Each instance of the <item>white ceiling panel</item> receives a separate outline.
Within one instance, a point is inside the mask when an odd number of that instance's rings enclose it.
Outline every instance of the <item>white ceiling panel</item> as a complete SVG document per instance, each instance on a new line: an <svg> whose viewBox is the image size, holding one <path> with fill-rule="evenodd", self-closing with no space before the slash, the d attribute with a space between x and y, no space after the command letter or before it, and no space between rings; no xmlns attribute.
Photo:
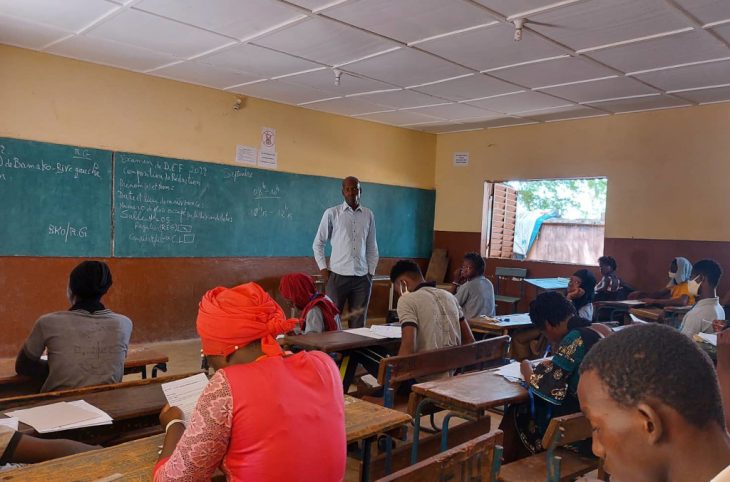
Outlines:
<svg viewBox="0 0 730 482"><path fill-rule="evenodd" d="M303 71L321 67L321 65L250 44L242 44L196 59L200 62L231 70L251 73L268 77L274 77Z"/></svg>
<svg viewBox="0 0 730 482"><path fill-rule="evenodd" d="M470 75L470 76L448 81L415 88L414 90L446 99L454 101L459 101L486 97L520 91L521 89L513 85L494 78L479 74Z"/></svg>
<svg viewBox="0 0 730 482"><path fill-rule="evenodd" d="M183 58L190 57L230 43L231 39L199 29L141 12L132 10L128 10L107 20L89 31L88 36L117 42L167 53Z"/></svg>
<svg viewBox="0 0 730 482"><path fill-rule="evenodd" d="M318 10L322 8L332 4L339 3L347 0L289 0L290 3L294 4L307 9L312 10Z"/></svg>
<svg viewBox="0 0 730 482"><path fill-rule="evenodd" d="M208 65L193 61L188 61L173 65L154 71L152 75L155 75L182 81L222 89L227 87L262 79L259 76L237 72Z"/></svg>
<svg viewBox="0 0 730 482"><path fill-rule="evenodd" d="M529 64L491 72L491 74L502 79L532 88L543 87L616 75L611 70L589 61L581 58L570 57Z"/></svg>
<svg viewBox="0 0 730 482"><path fill-rule="evenodd" d="M143 71L155 68L173 62L176 58L167 54L139 48L101 39L95 39L84 36L75 36L49 47L46 51L55 54L136 71Z"/></svg>
<svg viewBox="0 0 730 482"><path fill-rule="evenodd" d="M435 124L430 124L411 126L405 126L413 129L431 133L443 133L456 132L460 131L481 129L483 128L471 128L462 124L456 123L457 124L451 123L439 123Z"/></svg>
<svg viewBox="0 0 730 482"><path fill-rule="evenodd" d="M461 119L474 118L494 117L500 115L497 113L493 113L465 104L452 103L450 104L413 109L409 109L413 112L429 115L442 118L453 121Z"/></svg>
<svg viewBox="0 0 730 482"><path fill-rule="evenodd" d="M709 33L698 30L694 30L670 36L658 38L597 51L590 52L590 56L608 65L628 73L633 72L718 58L727 57L729 51L727 47L712 37Z"/></svg>
<svg viewBox="0 0 730 482"><path fill-rule="evenodd" d="M134 8L166 17L240 39L249 37L274 27L304 16L299 10L270 0L220 0L205 2L197 0L143 0L139 3L135 4Z"/></svg>
<svg viewBox="0 0 730 482"><path fill-rule="evenodd" d="M564 3L557 0L475 0L479 3L507 17L517 14L544 8L555 4Z"/></svg>
<svg viewBox="0 0 730 482"><path fill-rule="evenodd" d="M568 102L537 92L526 92L508 95L474 101L470 101L469 104L486 109L507 114L514 114L564 106Z"/></svg>
<svg viewBox="0 0 730 482"><path fill-rule="evenodd" d="M410 125L418 123L445 120L442 119L410 111L393 111L358 116L358 118L393 125Z"/></svg>
<svg viewBox="0 0 730 482"><path fill-rule="evenodd" d="M524 114L531 119L546 122L571 119L592 117L608 115L607 113L602 111L585 106L569 106L565 107L552 109L547 109L534 114L535 115Z"/></svg>
<svg viewBox="0 0 730 482"><path fill-rule="evenodd" d="M390 92L380 92L359 96L358 97L370 102L396 109L417 107L438 104L447 102L446 100L409 90L399 90Z"/></svg>
<svg viewBox="0 0 730 482"><path fill-rule="evenodd" d="M277 80L266 80L268 81L254 83L249 85L241 86L230 89L233 92L287 104L298 104L323 99L330 97L328 93L307 87L288 84L283 81Z"/></svg>
<svg viewBox="0 0 730 482"><path fill-rule="evenodd" d="M0 15L0 43L13 45L26 48L39 49L52 42L60 39L69 35L69 32L57 28L36 24L29 22Z"/></svg>
<svg viewBox="0 0 730 482"><path fill-rule="evenodd" d="M581 83L544 89L544 92L560 97L577 102L583 102L656 93L656 90L628 77L619 77L614 78Z"/></svg>
<svg viewBox="0 0 730 482"><path fill-rule="evenodd" d="M650 84L667 91L719 85L730 82L730 60L707 63L689 66L656 71L638 75L636 77Z"/></svg>
<svg viewBox="0 0 730 482"><path fill-rule="evenodd" d="M0 5L0 13L20 19L73 32L79 31L101 17L119 8L119 6L100 0L1 0Z"/></svg>
<svg viewBox="0 0 730 482"><path fill-rule="evenodd" d="M726 0L677 0L677 2L691 14L705 24L723 20L730 19L730 3Z"/></svg>
<svg viewBox="0 0 730 482"><path fill-rule="evenodd" d="M614 113L629 112L665 108L678 107L691 104L671 96L658 95L636 98L625 99L589 104Z"/></svg>
<svg viewBox="0 0 730 482"><path fill-rule="evenodd" d="M307 108L330 113L349 116L377 112L387 110L387 108L355 98L339 98L306 105Z"/></svg>
<svg viewBox="0 0 730 482"><path fill-rule="evenodd" d="M346 66L346 70L404 87L441 80L470 73L468 70L425 53L406 48L398 50L382 55L350 64Z"/></svg>
<svg viewBox="0 0 730 482"><path fill-rule="evenodd" d="M576 50L595 47L636 38L639 38L684 28L691 26L687 17L668 7L665 0L591 0L577 3L564 8L529 17L529 27Z"/></svg>
<svg viewBox="0 0 730 482"><path fill-rule="evenodd" d="M406 43L495 21L485 10L461 0L398 0L357 0L353 2L346 2L326 10L326 15L348 23Z"/></svg>
<svg viewBox="0 0 730 482"><path fill-rule="evenodd" d="M564 50L526 31L521 41L514 42L514 28L504 24L495 25L429 41L418 44L418 48L431 52L471 68L481 71L565 54Z"/></svg>
<svg viewBox="0 0 730 482"><path fill-rule="evenodd" d="M726 85L726 86L707 89L696 90L678 93L678 95L698 103L708 103L726 101L730 101L730 85Z"/></svg>
<svg viewBox="0 0 730 482"><path fill-rule="evenodd" d="M464 124L467 125L471 125L474 127L495 128L512 126L530 124L534 124L538 122L527 119L516 117L504 117L497 119L479 123L473 124Z"/></svg>
<svg viewBox="0 0 730 482"><path fill-rule="evenodd" d="M398 45L371 34L348 27L333 21L321 18L312 18L264 36L256 40L256 44L311 60L331 65L336 65L352 61L396 46Z"/></svg>
<svg viewBox="0 0 730 482"><path fill-rule="evenodd" d="M344 72L341 73L339 85L335 85L335 74L332 68L324 68L326 69L309 72L285 78L287 83L309 86L320 90L329 92L334 96L342 96L366 92L389 89L393 89L393 86L382 82L360 77Z"/></svg>

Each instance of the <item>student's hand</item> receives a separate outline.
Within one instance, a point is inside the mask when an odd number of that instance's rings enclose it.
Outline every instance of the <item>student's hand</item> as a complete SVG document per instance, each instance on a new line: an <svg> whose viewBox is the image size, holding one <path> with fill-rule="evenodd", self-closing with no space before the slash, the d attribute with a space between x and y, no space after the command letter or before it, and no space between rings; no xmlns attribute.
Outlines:
<svg viewBox="0 0 730 482"><path fill-rule="evenodd" d="M724 330L726 325L726 321L724 320L713 320L712 324L713 330L715 333L719 333Z"/></svg>
<svg viewBox="0 0 730 482"><path fill-rule="evenodd" d="M520 370L523 377L526 382L530 382L529 381L533 373L533 368L532 363L528 360L522 360L520 363Z"/></svg>
<svg viewBox="0 0 730 482"><path fill-rule="evenodd" d="M326 288L331 272L329 269L325 268L320 270L320 274L322 277Z"/></svg>
<svg viewBox="0 0 730 482"><path fill-rule="evenodd" d="M727 367L730 367L730 330L725 330L717 333L717 353L718 369L718 373L720 373L720 369L727 369Z"/></svg>
<svg viewBox="0 0 730 482"><path fill-rule="evenodd" d="M581 288L576 289L578 290L571 291L567 293L567 298L571 300L580 298L585 295L585 290Z"/></svg>
<svg viewBox="0 0 730 482"><path fill-rule="evenodd" d="M181 409L175 406L171 407L167 403L163 408L161 412L159 417L160 423L163 429L167 427L168 423L176 419L184 420L184 415Z"/></svg>

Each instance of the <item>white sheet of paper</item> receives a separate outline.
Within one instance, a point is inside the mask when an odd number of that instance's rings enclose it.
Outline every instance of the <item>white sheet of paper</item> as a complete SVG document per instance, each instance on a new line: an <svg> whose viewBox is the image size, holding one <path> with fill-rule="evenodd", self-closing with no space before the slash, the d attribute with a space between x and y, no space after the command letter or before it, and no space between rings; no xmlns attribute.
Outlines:
<svg viewBox="0 0 730 482"><path fill-rule="evenodd" d="M269 152L261 150L258 157L258 166L271 169L277 169L278 165L278 157L276 152Z"/></svg>
<svg viewBox="0 0 730 482"><path fill-rule="evenodd" d="M521 372L520 366L520 362L515 362L505 365L494 370L496 374L500 375L509 381L518 383L525 380L524 379ZM552 357L547 357L542 359L532 360L533 368L538 364L548 360L552 360Z"/></svg>
<svg viewBox="0 0 730 482"><path fill-rule="evenodd" d="M169 405L179 407L182 411L186 420L189 421L196 404L200 396L208 383L208 378L204 373L200 373L193 376L167 383L163 383L161 386Z"/></svg>
<svg viewBox="0 0 730 482"><path fill-rule="evenodd" d="M524 324L531 323L531 318L530 320L529 314L514 314L516 315L502 316L494 318L498 321L498 326L509 326L519 324Z"/></svg>
<svg viewBox="0 0 730 482"><path fill-rule="evenodd" d="M618 302L616 302L625 305L643 305L647 304L639 300L623 300Z"/></svg>
<svg viewBox="0 0 730 482"><path fill-rule="evenodd" d="M398 326L376 325L370 326L370 330L376 334L381 335L388 338L402 338L402 333L401 328L402 327Z"/></svg>
<svg viewBox="0 0 730 482"><path fill-rule="evenodd" d="M632 314L629 314L631 320L636 323L647 323L647 322Z"/></svg>
<svg viewBox="0 0 730 482"><path fill-rule="evenodd" d="M66 402L60 402L52 404L4 413L9 416L16 417L24 423L31 426L39 433L46 433L54 431L60 427L76 424L94 419L98 414L87 409L76 406Z"/></svg>
<svg viewBox="0 0 730 482"><path fill-rule="evenodd" d="M362 336L378 339L383 339L388 337L381 335L376 333L369 328L362 327L364 328L356 328L345 330L343 331Z"/></svg>
<svg viewBox="0 0 730 482"><path fill-rule="evenodd" d="M714 346L717 346L717 334L699 333L698 335L703 341L708 343Z"/></svg>
<svg viewBox="0 0 730 482"><path fill-rule="evenodd" d="M10 428L13 430L17 431L19 422L18 418L14 417L7 417L9 418L4 418L0 419L0 425L3 426Z"/></svg>
<svg viewBox="0 0 730 482"><path fill-rule="evenodd" d="M236 159L235 159L237 163L251 165L255 166L257 163L257 155L258 151L256 147L241 145L237 145L236 148Z"/></svg>
<svg viewBox="0 0 730 482"><path fill-rule="evenodd" d="M113 423L113 419L105 412L83 400L68 402L71 405L93 412L96 416L92 419L77 423L74 424L64 425L49 430L43 433L49 433L67 430L104 425L110 425Z"/></svg>

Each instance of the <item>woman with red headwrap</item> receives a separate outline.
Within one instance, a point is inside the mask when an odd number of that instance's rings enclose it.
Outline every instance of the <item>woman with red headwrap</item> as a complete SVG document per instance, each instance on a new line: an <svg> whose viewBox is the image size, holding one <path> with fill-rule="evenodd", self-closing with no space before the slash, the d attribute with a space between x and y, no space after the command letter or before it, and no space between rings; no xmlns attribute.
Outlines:
<svg viewBox="0 0 730 482"><path fill-rule="evenodd" d="M282 295L300 311L300 324L304 333L319 333L325 331L332 331L341 330L341 321L338 308L329 297L317 291L312 277L303 273L292 273L284 276L280 281L279 290Z"/></svg>
<svg viewBox="0 0 730 482"><path fill-rule="evenodd" d="M321 351L303 352L292 355L282 351L274 337L291 330L299 321L294 319L287 320L278 304L256 283L248 283L230 289L219 287L207 292L200 303L197 324L204 354L216 372L202 394L190 419L186 421L179 407L165 407L159 418L166 432L162 453L154 471L154 481L209 480L218 466L229 480L265 481L342 481L345 473L346 447L343 394L338 369L330 357Z"/></svg>

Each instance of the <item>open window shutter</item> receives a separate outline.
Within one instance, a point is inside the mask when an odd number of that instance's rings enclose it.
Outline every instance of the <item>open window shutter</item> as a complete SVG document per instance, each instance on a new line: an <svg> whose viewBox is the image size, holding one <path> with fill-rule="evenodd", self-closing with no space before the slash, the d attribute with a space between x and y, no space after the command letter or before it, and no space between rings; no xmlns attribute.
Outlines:
<svg viewBox="0 0 730 482"><path fill-rule="evenodd" d="M491 191L491 216L489 241L487 253L489 257L500 258L512 258L513 250L517 205L517 190L504 184L498 183L493 183Z"/></svg>

